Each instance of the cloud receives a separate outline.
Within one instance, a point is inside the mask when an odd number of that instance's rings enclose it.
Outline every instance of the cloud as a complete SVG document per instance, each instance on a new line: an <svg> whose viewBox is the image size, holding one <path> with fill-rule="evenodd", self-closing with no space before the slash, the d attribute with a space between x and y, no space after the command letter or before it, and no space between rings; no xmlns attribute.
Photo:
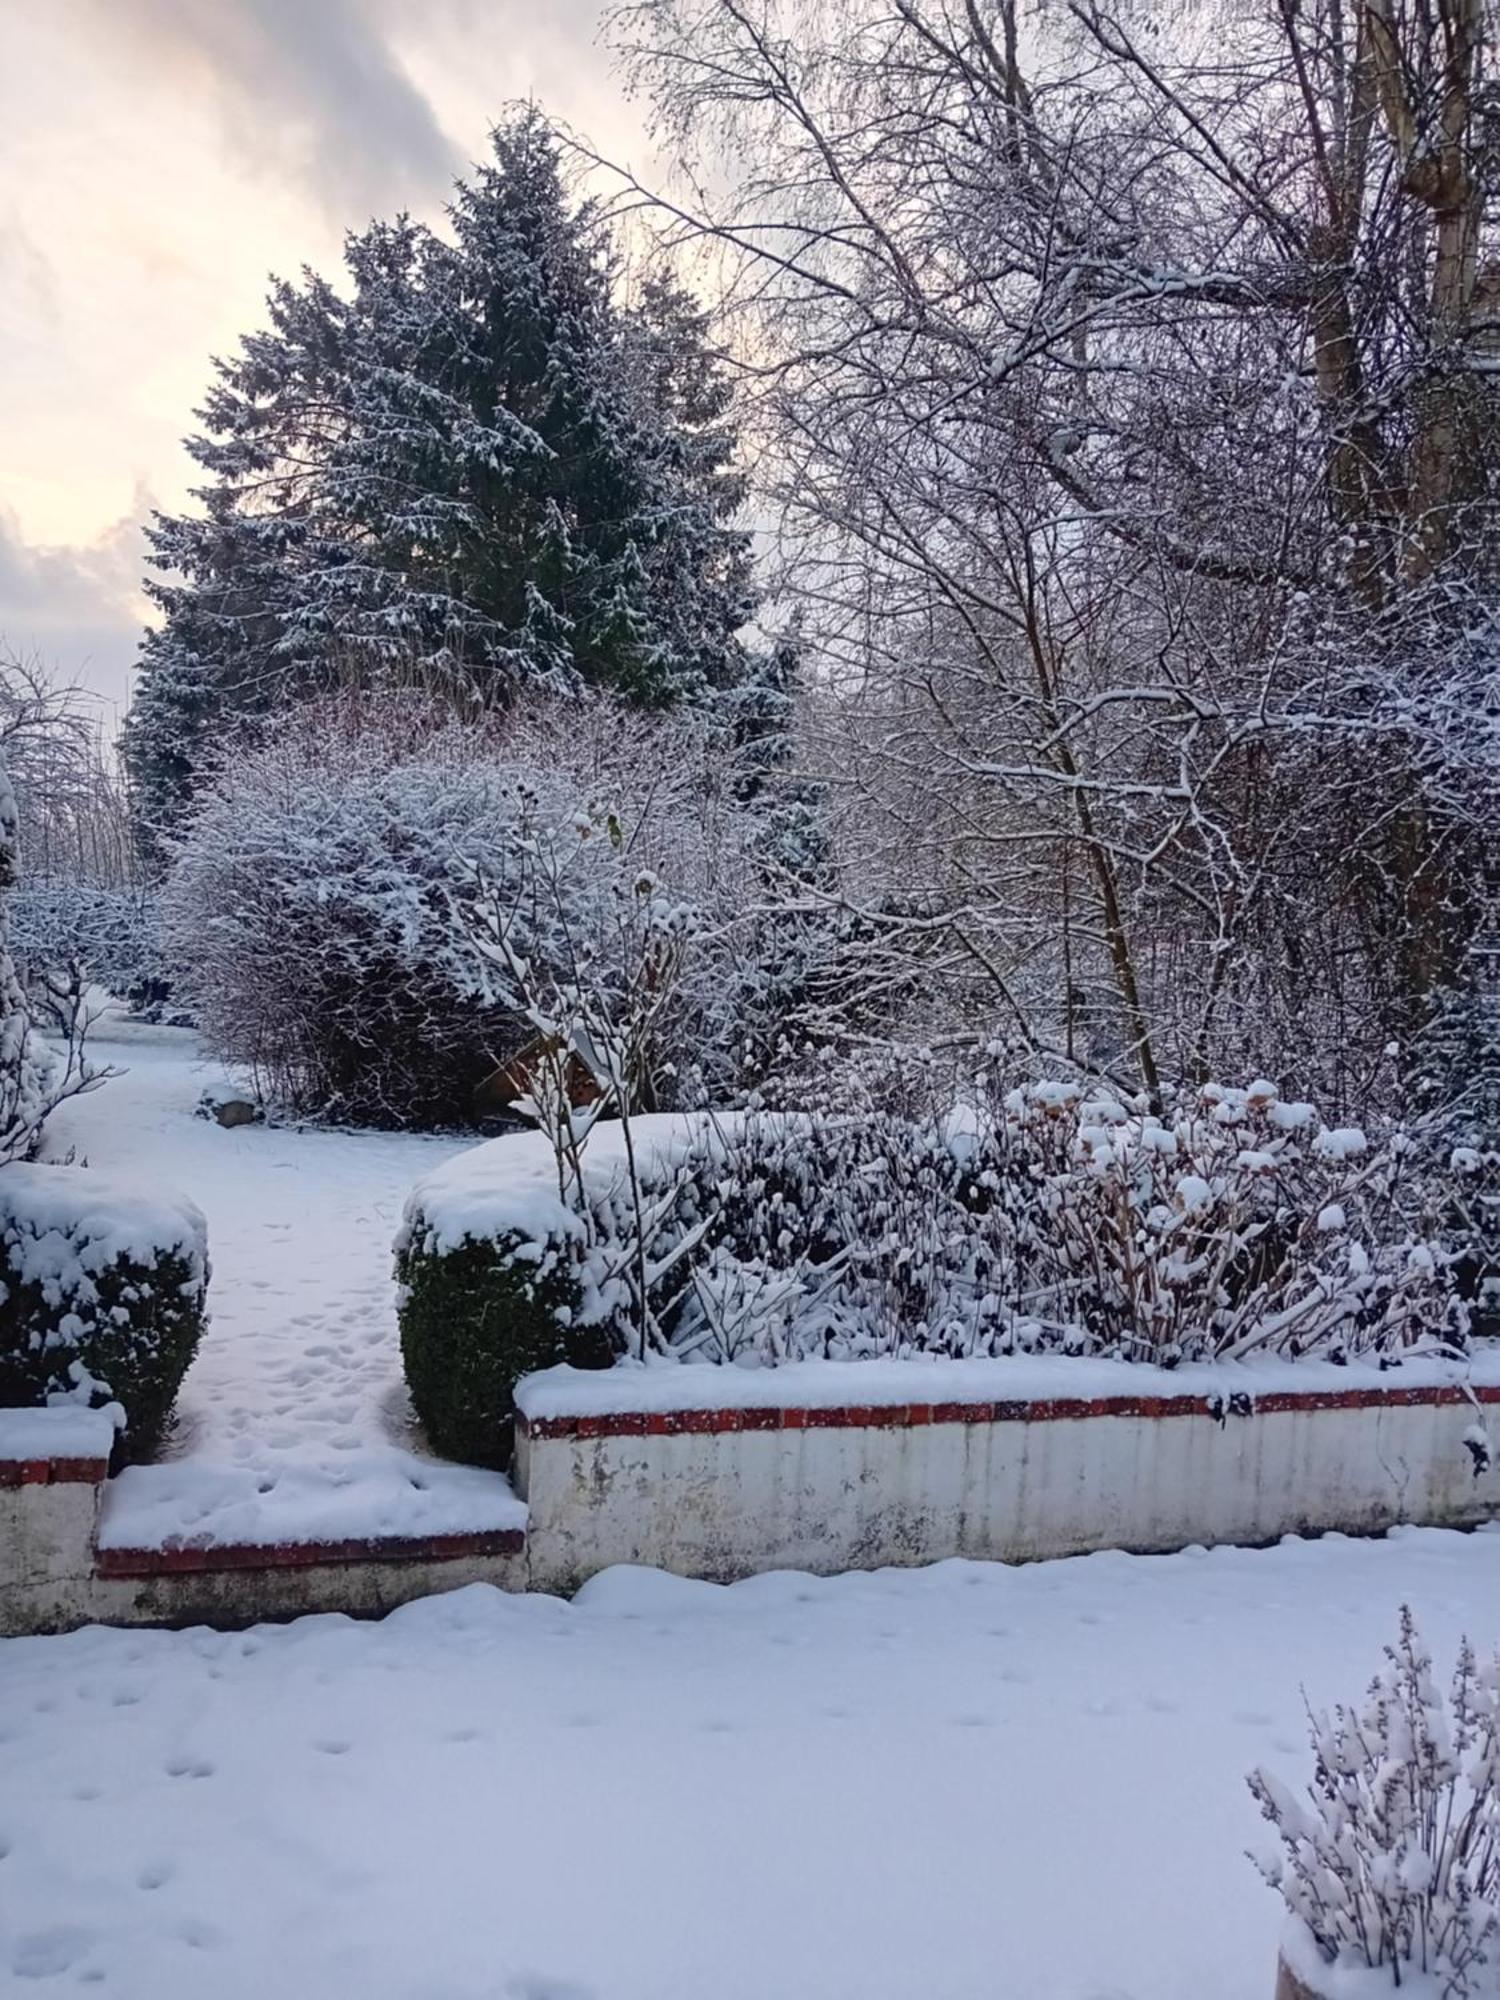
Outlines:
<svg viewBox="0 0 1500 2000"><path fill-rule="evenodd" d="M79 545L39 545L26 542L13 515L0 507L0 649L38 657L64 680L76 680L96 692L107 712L118 715L125 707L130 670L138 650L147 611L139 586L144 558L142 524L149 505L141 494L136 511L112 526L95 542Z"/></svg>
<svg viewBox="0 0 1500 2000"><path fill-rule="evenodd" d="M228 143L253 171L278 168L297 177L325 210L344 224L443 192L464 162L427 99L402 67L384 33L384 8L367 0L92 0L95 19L123 40L131 54L154 70L174 69L189 88L209 88L218 102Z"/></svg>
<svg viewBox="0 0 1500 2000"><path fill-rule="evenodd" d="M0 297L6 302L0 310L0 324L14 319L16 326L40 327L53 334L61 320L56 275L51 262L21 222L14 208L0 219Z"/></svg>

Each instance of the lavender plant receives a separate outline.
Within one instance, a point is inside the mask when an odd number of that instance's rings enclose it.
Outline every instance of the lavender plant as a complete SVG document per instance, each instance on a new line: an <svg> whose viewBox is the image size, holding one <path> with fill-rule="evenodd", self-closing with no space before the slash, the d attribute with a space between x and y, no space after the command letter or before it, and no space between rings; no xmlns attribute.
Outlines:
<svg viewBox="0 0 1500 2000"><path fill-rule="evenodd" d="M1500 1762L1500 1653L1482 1665L1466 1638L1461 1645L1447 1703L1438 1691L1431 1658L1409 1606L1401 1607L1399 1633L1361 1708L1308 1714L1316 1769L1304 1800L1264 1768L1250 1774L1249 1787L1280 1840L1280 1850L1256 1864L1309 1934L1325 1963L1388 1969L1395 1988L1428 1974L1445 2000L1492 1993L1500 1970L1500 1808L1495 1791Z"/></svg>

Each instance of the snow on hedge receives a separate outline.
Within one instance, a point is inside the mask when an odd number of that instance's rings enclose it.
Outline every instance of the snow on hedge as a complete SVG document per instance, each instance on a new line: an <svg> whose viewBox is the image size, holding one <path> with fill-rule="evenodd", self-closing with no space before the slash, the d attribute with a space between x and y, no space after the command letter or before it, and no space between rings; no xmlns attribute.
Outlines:
<svg viewBox="0 0 1500 2000"><path fill-rule="evenodd" d="M68 1300L80 1311L92 1301L94 1279L121 1260L151 1268L164 1253L182 1258L188 1267L188 1284L200 1291L207 1279L207 1230L203 1214L187 1197L143 1189L86 1168L48 1164L10 1163L0 1173L0 1231L11 1272L23 1282L39 1282L51 1304Z"/></svg>
<svg viewBox="0 0 1500 2000"><path fill-rule="evenodd" d="M0 1168L0 1403L104 1405L119 1431L116 1458L148 1456L165 1434L178 1387L202 1337L208 1269L206 1226L198 1207L180 1196L153 1192L83 1167L11 1162Z"/></svg>
<svg viewBox="0 0 1500 2000"><path fill-rule="evenodd" d="M552 1241L580 1237L584 1224L560 1186L557 1158L549 1138L541 1132L525 1132L494 1139L456 1155L419 1180L408 1199L395 1251L417 1248L427 1255L450 1255L468 1241L518 1244L517 1255L541 1255ZM632 1118L628 1133L643 1180L664 1183L679 1166L710 1148L722 1157L726 1141L742 1123L736 1115L658 1113ZM607 1119L592 1126L582 1158L588 1191L596 1200L626 1188L630 1170L624 1123Z"/></svg>

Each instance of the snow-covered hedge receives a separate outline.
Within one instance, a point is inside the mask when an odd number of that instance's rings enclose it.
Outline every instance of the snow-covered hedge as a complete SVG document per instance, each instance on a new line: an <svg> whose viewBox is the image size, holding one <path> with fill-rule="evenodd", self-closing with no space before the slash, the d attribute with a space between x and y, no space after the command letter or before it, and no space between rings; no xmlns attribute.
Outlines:
<svg viewBox="0 0 1500 2000"><path fill-rule="evenodd" d="M1270 1085L1204 1091L1169 1119L1060 1084L1040 1084L935 1127L888 1117L852 1119L764 1114L597 1123L571 1158L539 1134L495 1141L445 1164L413 1192L398 1249L404 1352L415 1401L440 1448L491 1453L518 1373L562 1358L603 1364L616 1355L763 1366L799 1359L1064 1352L1171 1364L1262 1350L1336 1358L1462 1341L1463 1319L1440 1254L1390 1232L1400 1149L1371 1150L1362 1132L1325 1128L1309 1106L1282 1102Z"/></svg>
<svg viewBox="0 0 1500 2000"><path fill-rule="evenodd" d="M0 1406L29 1406L71 1401L109 1407L119 1427L118 1463L149 1456L166 1430L176 1393L204 1330L208 1267L205 1220L194 1204L180 1198L146 1194L87 1168L12 1162L0 1171Z"/></svg>
<svg viewBox="0 0 1500 2000"><path fill-rule="evenodd" d="M607 1323L618 1286L604 1238L614 1228L619 1248L631 1238L612 1219L630 1186L624 1124L613 1120L594 1126L588 1145L588 1201L570 1203L561 1189L556 1155L542 1133L525 1133L476 1147L424 1179L411 1194L395 1247L403 1363L413 1404L435 1449L472 1463L504 1465L509 1459L516 1384L524 1374L566 1359L579 1366L609 1365L615 1354L614 1330ZM680 1164L713 1143L709 1120L659 1114L630 1121L647 1175L671 1181Z"/></svg>
<svg viewBox="0 0 1500 2000"><path fill-rule="evenodd" d="M230 758L194 813L161 902L167 955L215 1053L255 1074L265 1092L301 1112L358 1124L451 1126L472 1120L475 1088L514 1057L536 1034L512 969L609 997L628 984L643 881L666 886L656 900L693 915L694 954L657 996L658 1031L643 1089L658 1103L675 1101L689 1071L724 1078L750 1032L769 1034L755 966L742 963L741 935L757 943L753 925L730 920L761 895L755 871L759 821L730 797L706 731L690 719L639 717L601 700L462 726L420 702L375 707L349 698L305 705L271 738ZM503 964L486 944L503 927L511 956Z"/></svg>

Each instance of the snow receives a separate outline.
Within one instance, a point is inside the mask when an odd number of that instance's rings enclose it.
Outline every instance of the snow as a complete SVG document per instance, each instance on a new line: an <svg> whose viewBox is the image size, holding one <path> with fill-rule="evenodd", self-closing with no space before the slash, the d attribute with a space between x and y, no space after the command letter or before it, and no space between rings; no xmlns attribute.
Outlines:
<svg viewBox="0 0 1500 2000"><path fill-rule="evenodd" d="M1268 2000L1284 1917L1244 1854L1269 1838L1243 1780L1261 1762L1299 1790L1309 1771L1303 1708L1359 1696L1409 1600L1445 1674L1462 1629L1487 1646L1500 1624L1500 1534L1406 1530L1383 1542L1318 1541L1147 1558L1107 1555L1021 1568L966 1563L822 1579L783 1573L724 1588L638 1571L606 1572L570 1603L473 1587L362 1625L329 1616L244 1633L91 1631L0 1643L0 1991L69 1991L97 1980L119 2000L259 2000L268 1992L382 2000L1184 2000Z"/></svg>
<svg viewBox="0 0 1500 2000"><path fill-rule="evenodd" d="M1390 2000L1399 1990L1400 2000L1454 2000L1451 1991L1446 1997L1436 1976L1406 1975L1399 1989L1394 1989L1389 1968L1373 1969L1361 1966L1326 1966L1308 1930L1298 1921L1290 1921L1284 1930L1280 1946L1281 1956L1292 1971L1316 1993L1328 2000Z"/></svg>
<svg viewBox="0 0 1500 2000"><path fill-rule="evenodd" d="M796 1361L773 1367L729 1365L711 1368L658 1356L645 1363L624 1359L607 1371L582 1370L562 1365L533 1373L519 1382L515 1401L529 1420L622 1412L760 1408L896 1407L912 1403L967 1403L1177 1396L1220 1397L1458 1385L1500 1385L1500 1354L1485 1352L1461 1363L1436 1355L1406 1360L1394 1369L1356 1356L1347 1366L1310 1358L1295 1361L1253 1354L1237 1362L1187 1364L1171 1369L1094 1357L1050 1355L960 1359L914 1356L892 1359Z"/></svg>
<svg viewBox="0 0 1500 2000"><path fill-rule="evenodd" d="M0 1462L35 1461L53 1458L108 1460L113 1447L116 1427L104 1410L87 1410L74 1405L60 1405L48 1408L0 1409Z"/></svg>
<svg viewBox="0 0 1500 2000"><path fill-rule="evenodd" d="M201 1062L192 1035L111 1023L95 1054L125 1072L98 1091L61 1107L49 1128L49 1148L59 1158L71 1149L102 1177L163 1200L183 1189L208 1220L210 1325L179 1397L179 1423L163 1464L133 1467L109 1484L101 1533L103 1546L154 1547L174 1541L257 1544L508 1529L524 1523L524 1510L500 1475L435 1461L413 1439L400 1362L388 1245L407 1189L424 1170L463 1146L463 1140L251 1126L227 1130L193 1115L203 1089L223 1086L223 1071Z"/></svg>
<svg viewBox="0 0 1500 2000"><path fill-rule="evenodd" d="M1362 1156L1367 1149L1367 1139L1362 1129L1351 1127L1325 1130L1319 1133L1313 1141L1314 1151L1325 1159L1343 1161Z"/></svg>
<svg viewBox="0 0 1500 2000"><path fill-rule="evenodd" d="M140 1183L135 1176L65 1165L10 1162L0 1180L0 1226L11 1239L20 1277L67 1295L77 1293L84 1282L124 1257L150 1267L160 1252L177 1253L187 1262L194 1286L201 1282L205 1245L205 1219L195 1204L164 1186Z"/></svg>
<svg viewBox="0 0 1500 2000"><path fill-rule="evenodd" d="M486 1241L512 1237L537 1243L577 1233L579 1221L559 1195L557 1161L546 1134L529 1132L508 1135L467 1149L433 1167L410 1193L397 1248L416 1238L428 1254L449 1255L467 1240ZM631 1122L631 1136L643 1172L667 1173L676 1159L737 1123L733 1115L688 1114L637 1115ZM604 1191L627 1173L623 1126L618 1120L601 1120L590 1129L583 1153L585 1185Z"/></svg>

